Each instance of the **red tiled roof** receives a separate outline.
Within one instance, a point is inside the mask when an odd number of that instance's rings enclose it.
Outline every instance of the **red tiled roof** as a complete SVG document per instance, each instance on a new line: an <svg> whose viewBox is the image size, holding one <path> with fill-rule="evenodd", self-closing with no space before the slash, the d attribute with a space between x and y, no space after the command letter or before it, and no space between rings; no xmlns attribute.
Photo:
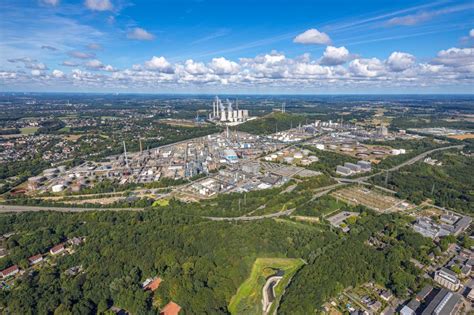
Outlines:
<svg viewBox="0 0 474 315"><path fill-rule="evenodd" d="M145 288L145 290L149 290L154 291L159 287L162 281L162 279L158 277L151 281Z"/></svg>
<svg viewBox="0 0 474 315"><path fill-rule="evenodd" d="M17 265L12 265L14 266L11 266L1 271L1 274L4 275L8 275L17 270L19 270Z"/></svg>
<svg viewBox="0 0 474 315"><path fill-rule="evenodd" d="M181 308L180 306L172 301L171 301L161 310L160 315L176 315L180 312Z"/></svg>
<svg viewBox="0 0 474 315"><path fill-rule="evenodd" d="M42 255L41 254L37 254L37 255L32 256L28 258L29 262L34 262L42 258Z"/></svg>
<svg viewBox="0 0 474 315"><path fill-rule="evenodd" d="M57 252L61 250L62 249L64 249L64 244L61 243L61 244L56 245L49 250L52 252Z"/></svg>

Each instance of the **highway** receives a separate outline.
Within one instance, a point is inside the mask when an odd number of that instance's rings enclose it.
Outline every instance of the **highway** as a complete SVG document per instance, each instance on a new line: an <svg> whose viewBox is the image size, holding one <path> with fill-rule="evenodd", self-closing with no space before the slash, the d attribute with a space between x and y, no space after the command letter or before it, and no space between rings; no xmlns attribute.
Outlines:
<svg viewBox="0 0 474 315"><path fill-rule="evenodd" d="M65 212L77 212L98 211L141 211L145 209L141 208L89 208L67 207L35 206L15 205L0 205L0 213L7 213L30 212L48 211Z"/></svg>

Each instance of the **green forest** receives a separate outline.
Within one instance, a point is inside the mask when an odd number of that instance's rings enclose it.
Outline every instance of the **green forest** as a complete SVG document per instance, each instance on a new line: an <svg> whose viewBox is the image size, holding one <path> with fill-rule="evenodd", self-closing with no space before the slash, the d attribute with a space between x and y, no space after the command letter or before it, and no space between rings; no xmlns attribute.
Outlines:
<svg viewBox="0 0 474 315"><path fill-rule="evenodd" d="M247 132L252 134L265 135L274 133L278 131L281 131L296 127L300 124L305 124L309 119L307 115L301 115L278 112L272 112L272 113L254 120L249 121L242 124L236 128L240 131Z"/></svg>
<svg viewBox="0 0 474 315"><path fill-rule="evenodd" d="M371 280L386 285L400 295L406 295L408 288L414 289L420 285L418 270L411 265L408 259L428 252L432 242L404 229L403 218L395 214L378 216L360 206L354 211L361 211L361 216L348 235L331 229L325 224L296 223L288 219L269 219L247 222L223 222L211 221L196 215L203 213L211 214L227 208L227 215L236 215L238 211L235 195L225 202L221 200L202 204L202 209L193 214L191 210L196 204L185 204L172 200L169 205L138 212L89 212L69 214L52 212L0 215L0 233L16 232L6 241L10 255L0 260L0 269L15 264L27 268L26 257L45 252L53 245L75 236L86 237L85 243L77 248L74 253L55 258L21 277L12 289L0 291L0 307L7 308L11 314L101 314L114 304L135 314L156 314L161 307L171 300L181 305L186 314L227 314L230 300L243 281L248 277L254 261L259 257L302 258L307 262L295 276L283 298L280 310L281 314L305 314L319 308L323 301L348 286ZM381 251L364 244L369 236L384 233L391 245ZM154 295L139 286L145 279L159 275L164 280ZM248 202L256 198L254 203L271 202L279 192L271 191L266 195L249 196ZM83 266L83 271L75 276L66 275L64 270L79 265Z"/></svg>
<svg viewBox="0 0 474 315"><path fill-rule="evenodd" d="M391 172L387 175L381 175L377 176L372 179L373 183L395 190L400 198L407 199L418 204L428 199L432 199L436 205L462 211L468 213L472 213L474 206L474 195L472 188L474 185L474 177L467 174L474 174L474 160L470 157L459 154L455 151L446 151L432 154L431 157L441 162L442 166L430 165L421 161L409 166L407 166L395 172Z"/></svg>

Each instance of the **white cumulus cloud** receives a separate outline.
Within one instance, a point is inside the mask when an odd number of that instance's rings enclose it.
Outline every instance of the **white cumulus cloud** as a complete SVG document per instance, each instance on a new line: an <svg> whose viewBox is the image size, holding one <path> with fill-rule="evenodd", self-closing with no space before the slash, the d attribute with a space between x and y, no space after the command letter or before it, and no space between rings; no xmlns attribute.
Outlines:
<svg viewBox="0 0 474 315"><path fill-rule="evenodd" d="M403 71L411 67L415 62L416 58L412 55L407 53L401 52L393 52L389 57L386 62L390 70L397 72Z"/></svg>
<svg viewBox="0 0 474 315"><path fill-rule="evenodd" d="M59 70L56 69L52 71L52 76L56 78L63 78L65 76L63 72Z"/></svg>
<svg viewBox="0 0 474 315"><path fill-rule="evenodd" d="M352 60L349 65L349 69L354 76L359 77L376 77L382 74L384 70L383 64L379 59L375 58L365 59L363 58L359 59L360 58Z"/></svg>
<svg viewBox="0 0 474 315"><path fill-rule="evenodd" d="M173 66L167 61L165 57L161 56L159 57L153 56L151 60L145 62L144 64L146 69L165 73L173 73L174 71Z"/></svg>
<svg viewBox="0 0 474 315"><path fill-rule="evenodd" d="M351 57L349 51L343 46L341 47L327 46L324 52L320 62L323 65L338 65L343 64L351 59Z"/></svg>
<svg viewBox="0 0 474 315"><path fill-rule="evenodd" d="M233 74L238 72L240 67L239 66L236 62L230 61L223 57L218 57L220 58L213 58L210 64L209 65L212 70L217 74Z"/></svg>
<svg viewBox="0 0 474 315"><path fill-rule="evenodd" d="M185 61L185 66L184 68L187 73L195 75L201 75L205 74L209 71L207 67L201 62L196 62L191 59L189 59Z"/></svg>
<svg viewBox="0 0 474 315"><path fill-rule="evenodd" d="M326 33L318 31L317 29L310 29L298 35L294 38L293 42L303 44L328 44L332 43L330 38Z"/></svg>
<svg viewBox="0 0 474 315"><path fill-rule="evenodd" d="M42 72L40 70L36 69L32 70L31 71L31 75L34 76L41 76L42 74Z"/></svg>
<svg viewBox="0 0 474 315"><path fill-rule="evenodd" d="M454 47L446 50L442 50L437 54L437 58L434 59L434 63L457 67L458 66L474 65L474 48L458 48Z"/></svg>

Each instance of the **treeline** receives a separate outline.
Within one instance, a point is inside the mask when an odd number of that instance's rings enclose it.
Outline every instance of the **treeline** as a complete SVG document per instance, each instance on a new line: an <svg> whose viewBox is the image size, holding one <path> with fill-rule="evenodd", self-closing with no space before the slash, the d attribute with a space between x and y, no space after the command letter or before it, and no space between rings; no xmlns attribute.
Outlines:
<svg viewBox="0 0 474 315"><path fill-rule="evenodd" d="M16 128L10 128L6 129L0 129L0 135L6 135L19 134L21 133L20 129Z"/></svg>
<svg viewBox="0 0 474 315"><path fill-rule="evenodd" d="M36 155L34 158L27 160L21 161L17 161L5 163L0 164L0 180L5 179L12 177L16 177L13 180L0 187L0 195L6 192L25 181L31 176L35 176L41 173L45 169L50 166L50 162L44 161L40 155Z"/></svg>
<svg viewBox="0 0 474 315"><path fill-rule="evenodd" d="M64 122L58 119L54 119L52 120L44 121L36 132L36 134L44 134L53 133L65 127L66 125Z"/></svg>
<svg viewBox="0 0 474 315"><path fill-rule="evenodd" d="M421 128L426 128L441 127L459 129L474 129L474 123L466 120L452 119L452 117L443 113L438 115L423 115L413 116L413 115L398 117L394 118L391 122L391 127L398 129Z"/></svg>
<svg viewBox="0 0 474 315"><path fill-rule="evenodd" d="M346 239L342 239L322 252L309 258L307 263L296 275L287 289L278 311L281 314L310 314L322 310L322 304L330 298L335 296L350 286L354 287L370 281L378 283L387 287L400 297L406 297L409 291L414 291L420 288L425 282L421 272L410 261L412 255L431 242L414 233L404 234L407 230L396 228L401 224L395 223L401 219L396 215L384 215L377 217L363 213L356 226L352 226L350 233ZM376 249L364 243L370 238L380 233L386 235L390 243L384 250Z"/></svg>
<svg viewBox="0 0 474 315"><path fill-rule="evenodd" d="M12 314L38 313L62 313L93 314L103 312L112 305L124 308L135 314L156 314L170 299L181 305L186 312L204 314L228 314L227 305L241 283L247 276L256 257L305 257L337 239L335 233L310 227L301 229L287 223L264 220L258 222L236 223L204 221L195 217L179 215L180 207L171 204L160 211L151 211L140 213L127 213L101 212L74 214L46 213L32 213L0 217L0 232L16 231L18 244L12 244L9 250L15 250L15 259L23 259L33 253L29 246L36 251L59 238L74 236L86 236L86 242L73 254L58 258L55 266L45 266L37 272L21 277L12 290L0 292L0 306ZM159 275L164 280L153 299L150 292L144 292L140 285L144 278ZM64 276L64 270L77 265L84 266L84 273L74 277ZM52 231L42 239L38 235L48 229ZM27 239L18 242L27 235Z"/></svg>
<svg viewBox="0 0 474 315"><path fill-rule="evenodd" d="M143 208L151 206L155 200L150 198L144 197L137 197L131 196L115 202L107 204L93 203L66 203L62 201L54 201L36 198L26 197L21 196L14 199L7 199L5 204L14 205L43 206L44 207L85 208L105 208L103 209L112 208Z"/></svg>
<svg viewBox="0 0 474 315"><path fill-rule="evenodd" d="M398 197L409 200L417 204L419 204L427 199L433 199L436 205L459 210L468 213L472 213L474 208L474 195L471 188L474 187L474 177L466 175L474 173L474 160L470 157L464 156L453 151L451 152L439 152L432 155L432 158L437 159L443 163L442 166L431 166L421 161L417 163L403 168L396 172L392 172L388 174L387 183L385 186L386 175L382 175L372 178L371 181L376 184L397 191Z"/></svg>
<svg viewBox="0 0 474 315"><path fill-rule="evenodd" d="M285 113L278 112L274 112L267 115L254 120L248 121L238 126L237 130L254 134L261 135L265 135L274 133L278 131L283 131L288 129L297 127L300 124L305 124L308 119L307 116Z"/></svg>
<svg viewBox="0 0 474 315"><path fill-rule="evenodd" d="M312 313L328 298L338 293L347 286L372 281L386 285L397 294L403 296L410 289L415 290L424 283L418 271L409 261L411 256L429 252L430 241L414 233L406 233L405 222L396 214L376 216L369 211L362 210L360 219L351 228L350 235L331 231L325 225L293 224L287 220L263 220L252 222L212 222L182 212L183 204L171 201L169 205L156 210L133 213L128 212L48 213L29 213L0 216L0 233L15 231L16 235L9 240L8 250L15 254L2 259L2 266L23 261L31 255L66 237L85 236L87 241L72 254L57 258L54 265L42 267L39 271L19 278L14 289L0 291L0 306L12 314L38 313L76 314L89 314L102 313L112 305L124 308L135 314L156 314L170 299L181 305L186 312L202 314L228 314L227 305L241 283L247 278L256 257L283 257L302 258L309 263L295 276L284 297L280 310L282 314ZM140 284L144 279L158 275L164 280L154 295L143 291ZM381 251L364 244L367 238L382 234L389 246ZM64 276L64 270L81 264L85 272L74 277ZM212 207L217 209L221 206L216 202Z"/></svg>

